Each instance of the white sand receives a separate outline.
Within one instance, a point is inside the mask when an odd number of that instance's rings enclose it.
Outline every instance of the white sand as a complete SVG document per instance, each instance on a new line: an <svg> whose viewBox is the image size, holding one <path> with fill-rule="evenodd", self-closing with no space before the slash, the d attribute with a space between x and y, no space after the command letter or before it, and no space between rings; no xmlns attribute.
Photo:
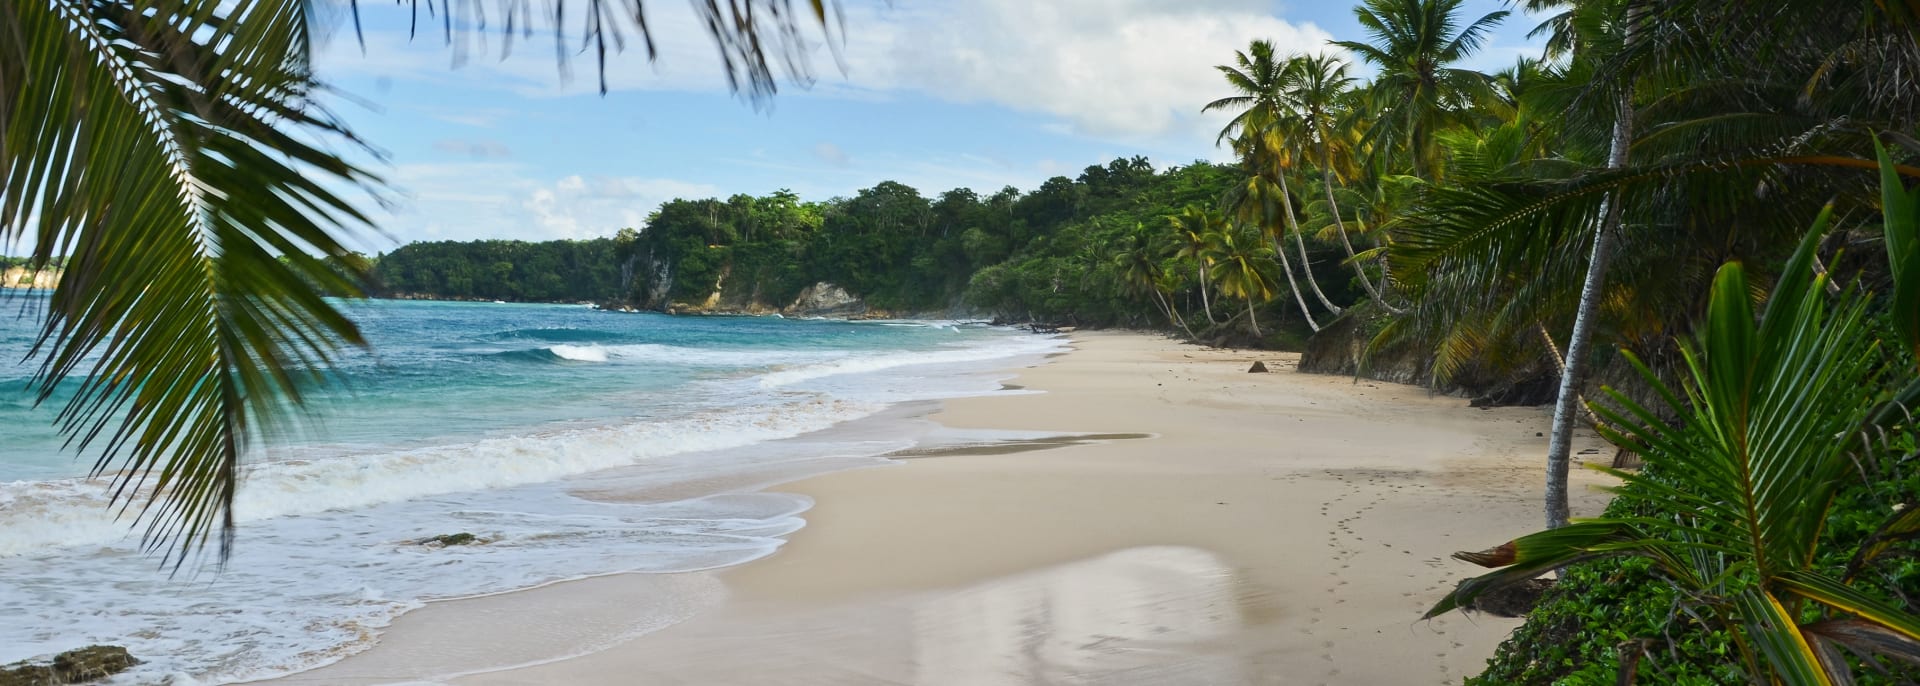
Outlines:
<svg viewBox="0 0 1920 686"><path fill-rule="evenodd" d="M1547 414L1540 408L1480 409L1412 387L1292 372L1292 354L1206 350L1144 335L1075 334L1075 351L1010 382L1044 392L951 400L932 418L949 428L1144 435L1149 436L1022 452L964 451L905 460L903 465L830 474L776 487L815 498L806 527L770 558L709 574L618 575L486 598L439 603L400 618L373 650L286 680L295 683L388 683L487 669L450 680L462 684L1439 684L1474 674L1517 620L1455 614L1424 623L1418 616L1473 567L1447 558L1455 550L1485 548L1538 528ZM1575 515L1595 515L1604 503L1597 474L1575 473ZM622 620L663 609L692 618L661 630ZM607 625L637 636L609 641L572 637L607 634ZM1584 434L1575 448L1602 448L1597 438ZM1244 373L1259 358L1276 373Z"/></svg>

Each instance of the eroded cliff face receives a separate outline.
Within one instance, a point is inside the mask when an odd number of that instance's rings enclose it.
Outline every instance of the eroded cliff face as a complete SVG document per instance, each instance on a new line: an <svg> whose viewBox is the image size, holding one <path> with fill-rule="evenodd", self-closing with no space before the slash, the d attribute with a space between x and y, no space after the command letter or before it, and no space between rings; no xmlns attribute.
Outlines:
<svg viewBox="0 0 1920 686"><path fill-rule="evenodd" d="M36 271L31 271L21 267L13 267L0 272L0 288L52 288L57 285L61 278L62 274L61 270L55 269Z"/></svg>
<svg viewBox="0 0 1920 686"><path fill-rule="evenodd" d="M819 282L802 290L793 303L784 308L783 313L795 316L850 317L865 315L869 310L865 302L839 286L826 282Z"/></svg>
<svg viewBox="0 0 1920 686"><path fill-rule="evenodd" d="M1550 360L1543 358L1508 369L1489 369L1472 364L1456 373L1450 382L1434 385L1433 358L1430 350L1405 345L1370 352L1366 349L1374 333L1364 320L1350 316L1340 318L1309 339L1298 366L1301 372L1358 376L1388 382L1424 386L1435 392L1469 398L1478 406L1540 405L1553 402L1558 389L1558 374Z"/></svg>
<svg viewBox="0 0 1920 686"><path fill-rule="evenodd" d="M672 303L668 298L673 285L674 272L672 263L649 254L639 259L640 272L637 276L641 281L637 284L629 284L635 299L631 306L638 309L645 310L666 311Z"/></svg>

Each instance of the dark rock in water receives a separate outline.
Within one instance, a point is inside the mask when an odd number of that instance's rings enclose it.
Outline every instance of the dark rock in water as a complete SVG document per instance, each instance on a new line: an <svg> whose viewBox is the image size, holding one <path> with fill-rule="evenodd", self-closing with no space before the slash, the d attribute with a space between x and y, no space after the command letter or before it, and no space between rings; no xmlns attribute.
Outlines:
<svg viewBox="0 0 1920 686"><path fill-rule="evenodd" d="M95 645L57 654L51 664L17 663L0 668L0 686L55 686L90 682L110 676L140 663L121 646Z"/></svg>
<svg viewBox="0 0 1920 686"><path fill-rule="evenodd" d="M1248 373L1268 373L1269 371L1263 361L1254 361L1248 371Z"/></svg>
<svg viewBox="0 0 1920 686"><path fill-rule="evenodd" d="M1555 580L1549 579L1534 579L1506 586L1485 593L1475 598L1467 608L1502 617L1524 617L1537 605L1544 593L1553 587Z"/></svg>
<svg viewBox="0 0 1920 686"><path fill-rule="evenodd" d="M484 542L473 534L465 532L447 534L431 537L418 542L422 545L437 545L443 547L447 546L470 545Z"/></svg>

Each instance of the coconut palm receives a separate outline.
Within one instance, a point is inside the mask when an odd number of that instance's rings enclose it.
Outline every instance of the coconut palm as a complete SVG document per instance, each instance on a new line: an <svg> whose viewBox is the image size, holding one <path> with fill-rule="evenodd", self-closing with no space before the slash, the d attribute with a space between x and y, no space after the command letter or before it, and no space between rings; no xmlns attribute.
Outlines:
<svg viewBox="0 0 1920 686"><path fill-rule="evenodd" d="M1433 180L1432 135L1457 119L1476 100L1488 94L1487 76L1474 70L1451 66L1471 56L1482 45L1491 29L1508 15L1507 11L1491 12L1463 26L1459 14L1464 0L1368 0L1353 10L1357 20L1370 37L1370 42L1338 41L1332 43L1350 51L1381 70L1368 88L1379 118L1371 133L1383 143L1376 150L1391 151L1406 146L1414 175Z"/></svg>
<svg viewBox="0 0 1920 686"><path fill-rule="evenodd" d="M1253 170L1244 183L1231 190L1226 201L1239 220L1259 228L1272 242L1272 255L1278 259L1299 308L1310 328L1317 333L1321 329L1296 281L1281 236L1286 233L1295 233L1296 224L1285 184L1283 168L1266 160L1270 154L1263 151L1267 146L1262 137L1243 136L1236 140L1236 148L1243 150L1243 165ZM1313 278L1309 270L1307 279Z"/></svg>
<svg viewBox="0 0 1920 686"><path fill-rule="evenodd" d="M1226 219L1218 213L1195 206L1188 206L1179 214L1168 217L1169 224L1173 231L1177 248L1175 258L1193 261L1200 285L1203 308L1210 324L1220 324L1211 311L1209 291L1211 282L1210 267L1221 236L1227 225Z"/></svg>
<svg viewBox="0 0 1920 686"><path fill-rule="evenodd" d="M1219 65L1215 67L1224 77L1235 94L1208 102L1201 111L1230 110L1238 112L1219 132L1215 143L1227 140L1238 134L1261 131L1275 123L1295 116L1286 88L1287 70L1293 62L1276 56L1273 44L1266 40L1253 40L1246 51L1235 51L1235 65Z"/></svg>
<svg viewBox="0 0 1920 686"><path fill-rule="evenodd" d="M1151 293L1171 324L1179 326L1193 339L1194 335L1183 319L1177 314L1160 285L1165 275L1161 266L1170 253L1169 246L1143 225L1136 224L1133 232L1125 238L1119 250L1113 257L1114 264L1124 285L1135 294Z"/></svg>
<svg viewBox="0 0 1920 686"><path fill-rule="evenodd" d="M94 475L111 474L115 506L133 514L148 549L167 550L178 565L218 534L223 557L233 534L232 504L247 446L293 416L304 386L322 382L335 355L366 343L356 326L324 295L362 295L366 264L345 245L369 220L338 188L381 189L379 179L333 152L360 141L314 99L321 86L311 69L316 10L311 0L10 0L0 13L0 160L0 244L31 241L35 265L66 256L66 274L50 297L36 347L38 400L46 402L64 379L80 380L56 421L78 451L94 458ZM767 53L797 46L800 17L828 18L820 2L801 12L785 0L758 0L720 5L700 0L737 88L758 95L772 93ZM588 42L604 41L612 6L584 0L595 13Z"/></svg>
<svg viewBox="0 0 1920 686"><path fill-rule="evenodd" d="M1243 199L1261 198L1259 202L1242 207L1242 212L1257 207L1262 219L1255 220L1275 241L1274 247L1291 284L1294 276L1281 241L1281 233L1292 233L1309 286L1324 307L1337 316L1344 310L1327 299L1314 276L1292 205L1287 175L1296 145L1305 137L1301 130L1303 121L1289 89L1290 70L1299 67L1298 58L1277 59L1271 42L1256 39L1245 52L1236 52L1236 65L1216 66L1237 94L1209 102L1202 111L1239 110L1238 114L1222 129L1216 142L1232 138L1245 166L1254 171L1239 197ZM1312 329L1320 330L1304 302L1299 304ZM1280 224L1264 221L1277 213L1284 219Z"/></svg>
<svg viewBox="0 0 1920 686"><path fill-rule="evenodd" d="M1914 379L1913 371L1889 355L1868 315L1868 297L1850 290L1833 297L1815 263L1816 245L1828 233L1829 208L1786 265L1763 314L1756 318L1745 266L1728 262L1717 274L1698 339L1681 346L1686 372L1678 389L1629 355L1675 422L1614 391L1614 406L1598 408L1619 431L1606 430L1610 440L1640 452L1649 467L1644 474L1614 473L1625 482L1616 492L1622 510L1639 516L1590 520L1532 534L1487 551L1455 556L1498 571L1465 582L1428 613L1430 617L1460 606L1488 590L1584 560L1630 556L1649 559L1661 578L1680 589L1695 617L1729 632L1741 663L1753 683L1824 685L1853 683L1849 653L1888 656L1910 662L1920 659L1920 618L1854 587L1851 572L1834 573L1817 565L1833 500L1868 451L1905 449L1882 444L1869 434L1884 390ZM1885 208L1896 303L1920 297L1920 270L1909 270L1920 235L1920 195L1903 189L1888 165ZM1920 533L1920 511L1896 511L1852 557L1851 570L1890 553L1890 542ZM1895 322L1907 349L1920 339L1920 329ZM1894 311L1895 319L1912 320L1912 314Z"/></svg>
<svg viewBox="0 0 1920 686"><path fill-rule="evenodd" d="M1263 336L1255 314L1255 303L1270 300L1274 293L1273 284L1264 272L1266 265L1273 263L1274 250L1261 242L1253 232L1227 230L1221 232L1213 249L1214 275L1223 296L1242 298L1245 302L1250 326L1255 337Z"/></svg>
<svg viewBox="0 0 1920 686"><path fill-rule="evenodd" d="M1287 74L1288 91L1296 104L1304 129L1318 153L1322 188L1334 229L1361 286L1375 305L1390 313L1398 313L1399 309L1386 302L1379 288L1367 273L1363 261L1357 258L1336 198L1335 153L1338 145L1343 153L1349 140L1342 135L1349 129L1345 120L1355 78L1347 74L1347 65L1336 58L1325 55L1303 55L1291 61Z"/></svg>

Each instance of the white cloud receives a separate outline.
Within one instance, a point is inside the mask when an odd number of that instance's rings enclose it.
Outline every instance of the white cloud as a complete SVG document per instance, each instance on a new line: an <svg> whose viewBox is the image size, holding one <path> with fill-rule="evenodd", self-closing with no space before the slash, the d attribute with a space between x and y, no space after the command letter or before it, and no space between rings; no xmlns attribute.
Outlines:
<svg viewBox="0 0 1920 686"><path fill-rule="evenodd" d="M1072 132L1096 137L1128 139L1183 134L1202 125L1198 107L1221 94L1224 86L1213 68L1255 39L1271 39L1282 52L1322 50L1331 36L1312 24L1294 25L1272 16L1269 0L1198 0L1180 3L1154 0L972 0L940 6L943 10L904 15L875 38L885 45L868 45L857 31L849 39L849 67L852 80L867 87L915 90L939 98L962 102L988 102L1056 117Z"/></svg>
<svg viewBox="0 0 1920 686"><path fill-rule="evenodd" d="M1221 95L1224 86L1213 69L1253 39L1270 39L1283 51L1323 51L1331 35L1310 23L1289 23L1272 15L1272 0L959 0L941 3L850 3L846 8L843 60L838 63L813 31L812 68L819 77L813 96L870 100L908 92L963 103L985 102L1051 117L1068 133L1129 141L1173 136L1185 143L1222 120L1198 114L1200 105ZM355 73L496 88L536 97L596 92L599 70L590 53L571 56L567 64L570 79L558 80L551 37L543 31L516 45L513 56L500 60L497 35L486 54L474 43L464 53L447 48L436 34L409 41L404 32L369 32L364 56L353 41L336 41L322 58L322 73ZM686 4L651 1L645 5L660 57L650 64L635 40L624 53L608 55L608 86L615 90L721 91L727 84L709 36ZM463 63L458 70L448 70L450 59Z"/></svg>
<svg viewBox="0 0 1920 686"><path fill-rule="evenodd" d="M654 178L569 175L556 178L533 176L523 164L486 161L436 164L398 164L388 176L403 194L391 214L374 220L401 242L416 240L465 240L495 238L526 240L581 239L610 235L622 227L642 227L645 217L665 201L677 197L697 198L718 195L720 190L710 185ZM388 242L371 248L384 251L396 246Z"/></svg>

